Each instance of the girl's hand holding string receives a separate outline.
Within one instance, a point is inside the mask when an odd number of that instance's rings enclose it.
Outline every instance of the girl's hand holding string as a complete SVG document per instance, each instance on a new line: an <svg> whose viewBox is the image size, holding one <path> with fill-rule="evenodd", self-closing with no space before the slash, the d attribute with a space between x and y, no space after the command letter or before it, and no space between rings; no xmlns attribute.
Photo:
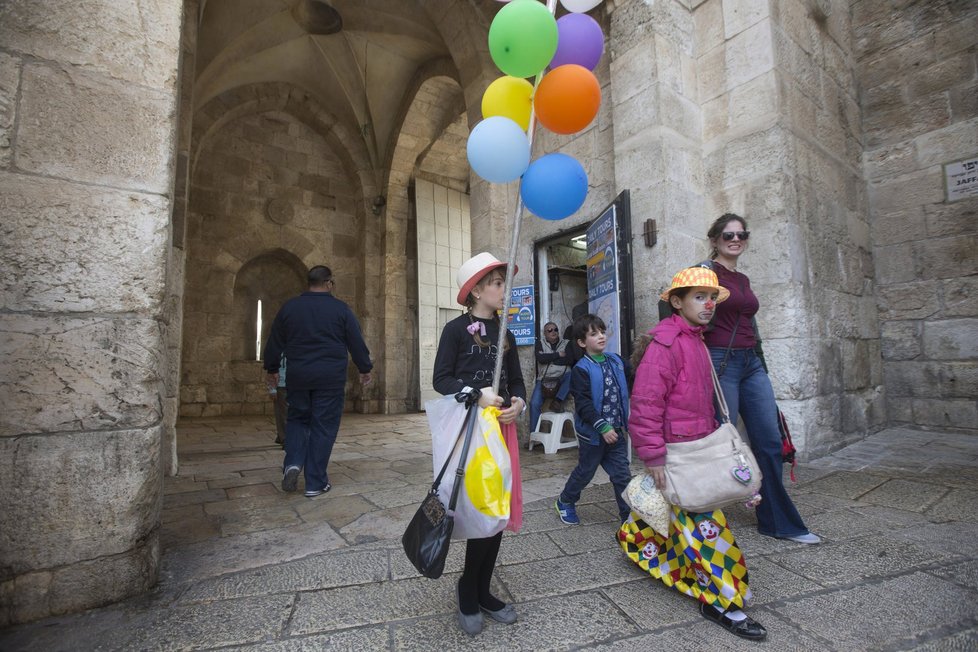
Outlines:
<svg viewBox="0 0 978 652"><path fill-rule="evenodd" d="M498 417L498 421L503 424L513 423L523 411L525 403L521 397L514 396L509 407L502 409Z"/></svg>

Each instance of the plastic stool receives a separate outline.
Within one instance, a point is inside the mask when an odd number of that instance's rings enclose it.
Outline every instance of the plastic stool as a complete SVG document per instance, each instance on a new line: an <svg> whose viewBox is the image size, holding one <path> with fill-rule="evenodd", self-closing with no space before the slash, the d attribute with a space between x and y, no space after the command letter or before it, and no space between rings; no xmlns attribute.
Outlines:
<svg viewBox="0 0 978 652"><path fill-rule="evenodd" d="M535 442L542 443L546 455L555 454L559 449L578 447L578 439L574 424L572 412L545 412L540 415L534 432L530 433L528 447L531 451ZM568 441L560 441L566 424L570 424L573 437ZM543 432L542 425L549 424L548 430Z"/></svg>

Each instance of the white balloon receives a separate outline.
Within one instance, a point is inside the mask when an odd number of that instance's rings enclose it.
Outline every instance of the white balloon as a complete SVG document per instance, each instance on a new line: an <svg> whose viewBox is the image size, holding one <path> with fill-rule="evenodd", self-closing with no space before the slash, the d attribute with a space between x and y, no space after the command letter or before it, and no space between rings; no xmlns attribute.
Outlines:
<svg viewBox="0 0 978 652"><path fill-rule="evenodd" d="M560 0L563 7L569 11L575 13L583 13L589 11L597 6L601 3L601 0Z"/></svg>

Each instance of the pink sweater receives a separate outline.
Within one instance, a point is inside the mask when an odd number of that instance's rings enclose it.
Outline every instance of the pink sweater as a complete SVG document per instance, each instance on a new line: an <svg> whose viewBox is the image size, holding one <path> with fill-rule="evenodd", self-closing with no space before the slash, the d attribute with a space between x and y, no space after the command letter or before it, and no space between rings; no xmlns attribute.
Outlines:
<svg viewBox="0 0 978 652"><path fill-rule="evenodd" d="M718 426L715 416L710 356L702 340L703 328L690 326L682 317L675 314L656 325L649 333L653 338L636 370L628 428L639 458L646 464L656 466L664 464L666 456L665 444L699 439L713 432Z"/></svg>

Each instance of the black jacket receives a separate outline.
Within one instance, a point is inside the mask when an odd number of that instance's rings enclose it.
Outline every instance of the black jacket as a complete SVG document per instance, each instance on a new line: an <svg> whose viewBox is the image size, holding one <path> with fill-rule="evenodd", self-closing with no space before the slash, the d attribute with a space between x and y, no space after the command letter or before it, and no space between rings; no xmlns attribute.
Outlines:
<svg viewBox="0 0 978 652"><path fill-rule="evenodd" d="M307 291L285 303L276 315L264 353L265 370L272 374L278 371L280 357L283 350L288 361L287 387L288 391L307 389L341 389L345 386L348 363L348 354L352 354L353 361L361 373L370 372L373 366L357 320L347 304L327 292L315 292Z"/></svg>

